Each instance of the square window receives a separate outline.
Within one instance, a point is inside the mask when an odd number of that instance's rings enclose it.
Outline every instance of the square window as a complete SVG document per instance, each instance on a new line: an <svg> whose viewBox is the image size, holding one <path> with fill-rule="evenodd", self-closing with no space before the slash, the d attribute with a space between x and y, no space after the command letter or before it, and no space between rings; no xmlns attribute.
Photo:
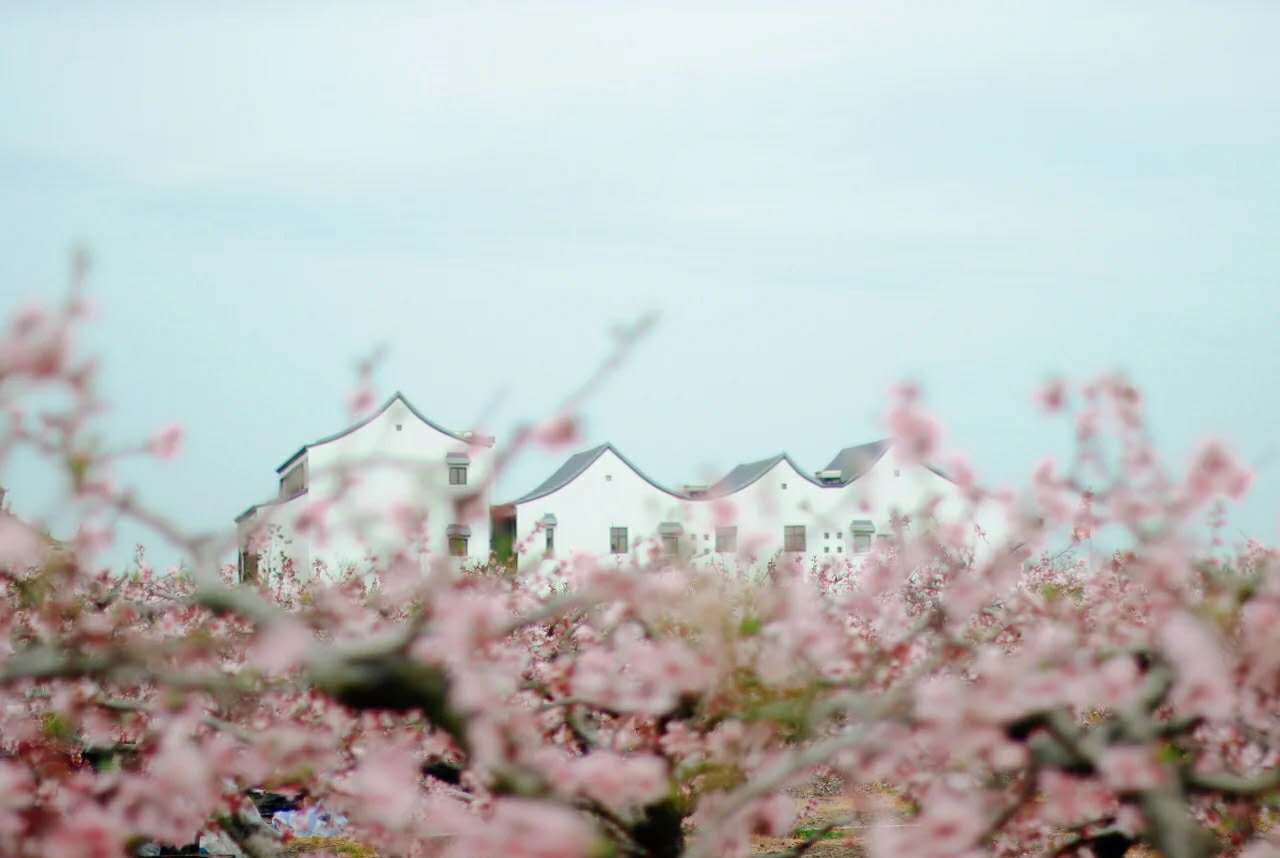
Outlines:
<svg viewBox="0 0 1280 858"><path fill-rule="evenodd" d="M788 552L802 552L806 551L806 529L804 525L788 525L784 527L784 550Z"/></svg>
<svg viewBox="0 0 1280 858"><path fill-rule="evenodd" d="M851 549L853 553L862 554L870 552L875 532L875 525L871 520L861 519L853 521L851 526L852 536L852 544Z"/></svg>
<svg viewBox="0 0 1280 858"><path fill-rule="evenodd" d="M610 527L610 549L612 554L626 554L628 551L628 531L626 527Z"/></svg>
<svg viewBox="0 0 1280 858"><path fill-rule="evenodd" d="M307 490L307 464L305 459L283 475L280 481L280 497L285 498L290 498Z"/></svg>
<svg viewBox="0 0 1280 858"><path fill-rule="evenodd" d="M719 553L732 553L737 551L737 540L738 530L736 526L716 527L716 537L715 550Z"/></svg>
<svg viewBox="0 0 1280 858"><path fill-rule="evenodd" d="M467 485L467 467L464 465L451 465L449 468L449 485Z"/></svg>
<svg viewBox="0 0 1280 858"><path fill-rule="evenodd" d="M456 557L465 557L468 553L468 538L464 536L450 536L448 542L450 555Z"/></svg>
<svg viewBox="0 0 1280 858"><path fill-rule="evenodd" d="M824 532L824 539L830 539L830 533L828 532Z"/></svg>
<svg viewBox="0 0 1280 858"><path fill-rule="evenodd" d="M668 533L661 536L663 551L667 556L674 556L678 553L679 545L679 538L678 534L674 534Z"/></svg>

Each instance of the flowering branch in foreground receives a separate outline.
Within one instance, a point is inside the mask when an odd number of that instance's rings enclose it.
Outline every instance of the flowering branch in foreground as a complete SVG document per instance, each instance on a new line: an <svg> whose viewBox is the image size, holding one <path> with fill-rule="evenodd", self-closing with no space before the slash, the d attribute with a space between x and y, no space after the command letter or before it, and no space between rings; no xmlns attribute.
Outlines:
<svg viewBox="0 0 1280 858"><path fill-rule="evenodd" d="M975 555L973 518L936 520L929 508L904 512L902 527L860 567L777 563L758 581L672 565L657 569L608 568L583 559L563 567L556 590L495 565L459 572L443 561L424 571L399 556L359 573L303 580L288 572L243 586L214 564L216 536L189 533L112 482L111 464L123 454L176 455L182 433L169 427L132 452L100 452L92 443L94 364L74 358L75 331L84 314L78 291L63 309L22 312L0 340L0 405L8 416L0 455L43 454L67 473L65 508L81 522L75 540L57 545L6 515L0 524L0 853L24 856L128 855L148 841L179 845L219 829L250 856L282 855L288 845L246 802L249 789L284 790L343 814L350 837L388 856L726 856L750 854L754 835L788 835L800 809L796 791L818 775L837 781L852 805L887 796L864 841L873 856L1116 854L1142 842L1173 858L1274 850L1267 838L1280 783L1280 587L1274 550L1252 541L1229 548L1197 538L1205 516L1247 489L1250 475L1221 443L1206 444L1184 474L1167 469L1148 440L1139 393L1122 378L1108 376L1075 388L1058 381L1040 401L1075 422L1078 451L1068 462L1042 464L1021 493L988 491L966 466L953 470L971 505L1002 498L1009 521L1004 545ZM186 553L189 571L155 572L140 553L135 569L109 574L95 560L116 521L127 515ZM913 455L935 456L938 432L914 388L902 388L890 404L886 422ZM32 417L25 404L51 395L64 405ZM803 837L789 854L805 854L832 829Z"/></svg>

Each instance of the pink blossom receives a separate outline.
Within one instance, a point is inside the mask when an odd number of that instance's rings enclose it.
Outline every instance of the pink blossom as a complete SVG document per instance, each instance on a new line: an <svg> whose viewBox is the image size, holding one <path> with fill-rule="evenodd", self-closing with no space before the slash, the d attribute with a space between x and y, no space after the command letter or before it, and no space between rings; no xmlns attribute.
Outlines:
<svg viewBox="0 0 1280 858"><path fill-rule="evenodd" d="M914 387L902 386L897 389L894 402L885 414L885 425L899 455L907 462L926 462L936 453L941 435L941 428L937 421L917 406L918 392Z"/></svg>
<svg viewBox="0 0 1280 858"><path fill-rule="evenodd" d="M1184 612L1177 612L1166 620L1160 633L1160 639L1177 672L1177 678L1171 694L1172 701L1181 713L1216 719L1230 718L1234 708L1234 690L1231 683L1231 669L1223 644L1199 620Z"/></svg>
<svg viewBox="0 0 1280 858"><path fill-rule="evenodd" d="M345 780L344 786L346 793L359 799L359 803L352 809L364 820L390 830L399 830L409 825L419 805L421 775L417 757L410 747L383 745L366 750L356 768Z"/></svg>
<svg viewBox="0 0 1280 858"><path fill-rule="evenodd" d="M171 424L153 435L147 443L147 449L149 453L157 458L164 460L171 459L177 456L181 449L185 432L183 427L178 424Z"/></svg>
<svg viewBox="0 0 1280 858"><path fill-rule="evenodd" d="M358 418L363 416L371 411L375 404L375 396L373 390L367 386L361 386L351 394L347 402L347 410L353 417Z"/></svg>
<svg viewBox="0 0 1280 858"><path fill-rule="evenodd" d="M1039 774L1040 793L1044 802L1044 815L1051 823L1061 826L1072 826L1102 817L1114 807L1116 798L1095 780L1068 775L1051 768Z"/></svg>
<svg viewBox="0 0 1280 858"><path fill-rule="evenodd" d="M476 820L459 831L455 841L447 851L448 858L486 858L490 856L508 858L588 858L594 854L598 844L598 837L582 815L553 804L523 799L505 798L495 802L488 820Z"/></svg>
<svg viewBox="0 0 1280 858"><path fill-rule="evenodd" d="M535 442L544 447L555 449L576 442L580 436L580 429L577 419L571 415L560 415L536 427L533 431L532 436Z"/></svg>
<svg viewBox="0 0 1280 858"><path fill-rule="evenodd" d="M124 852L126 841L131 833L120 817L91 802L78 805L42 842L38 853L45 858L119 858Z"/></svg>
<svg viewBox="0 0 1280 858"><path fill-rule="evenodd" d="M39 564L47 550L40 536L34 529L5 512L0 511L0 570L24 571Z"/></svg>
<svg viewBox="0 0 1280 858"><path fill-rule="evenodd" d="M58 375L65 369L69 356L70 339L64 324L41 307L31 306L18 313L13 319L7 332L0 339L0 379L9 374L26 375L36 379L48 379Z"/></svg>
<svg viewBox="0 0 1280 858"><path fill-rule="evenodd" d="M1035 401L1042 411L1049 414L1056 413L1064 409L1068 403L1068 389L1065 381L1061 379L1051 379L1036 390Z"/></svg>
<svg viewBox="0 0 1280 858"><path fill-rule="evenodd" d="M1163 765L1156 761L1152 747L1143 746L1115 746L1104 751L1098 765L1104 782L1115 791L1122 793L1136 792L1158 788L1167 782L1168 775Z"/></svg>
<svg viewBox="0 0 1280 858"><path fill-rule="evenodd" d="M4 836L13 836L21 833L23 829L23 822L18 812L24 810L35 802L34 790L35 782L29 769L21 763L0 759L0 843Z"/></svg>
<svg viewBox="0 0 1280 858"><path fill-rule="evenodd" d="M876 858L901 858L905 855L921 858L948 858L967 855L976 845L986 826L986 815L974 790L963 790L943 784L936 784L928 790L922 801L921 812L911 825L898 827L883 823L873 828L870 843L870 854Z"/></svg>
<svg viewBox="0 0 1280 858"><path fill-rule="evenodd" d="M322 544L326 541L328 532L327 523L327 517L332 504L329 500L319 499L306 504L295 520L294 527L301 534L311 534Z"/></svg>
<svg viewBox="0 0 1280 858"><path fill-rule="evenodd" d="M660 758L650 755L625 756L606 751L595 751L570 763L567 776L574 789L608 807L625 812L651 803L665 796L670 790L666 763Z"/></svg>
<svg viewBox="0 0 1280 858"><path fill-rule="evenodd" d="M1194 503L1201 503L1216 495L1221 495L1237 500L1246 493L1252 481L1252 475L1239 461L1223 443L1211 440L1201 445L1194 457L1192 465L1187 477L1186 487L1188 495Z"/></svg>
<svg viewBox="0 0 1280 858"><path fill-rule="evenodd" d="M1280 858L1280 845L1275 842L1272 834L1268 833L1250 842L1240 854L1238 858Z"/></svg>
<svg viewBox="0 0 1280 858"><path fill-rule="evenodd" d="M303 625L290 617L279 621L268 627L248 653L249 662L264 671L271 673L283 672L301 663L315 645L314 635Z"/></svg>

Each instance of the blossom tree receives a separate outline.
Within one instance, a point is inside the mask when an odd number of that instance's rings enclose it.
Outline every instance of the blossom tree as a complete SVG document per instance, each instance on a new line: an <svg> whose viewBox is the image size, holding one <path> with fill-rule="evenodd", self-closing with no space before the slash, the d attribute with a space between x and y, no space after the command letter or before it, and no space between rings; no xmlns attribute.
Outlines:
<svg viewBox="0 0 1280 858"><path fill-rule="evenodd" d="M855 836L874 856L1119 855L1142 843L1171 858L1280 852L1268 837L1280 784L1280 582L1275 551L1256 541L1222 544L1222 504L1247 492L1251 476L1223 443L1205 443L1185 470L1162 463L1147 432L1140 393L1121 376L1049 384L1037 399L1054 418L1072 421L1077 447L1070 460L1042 463L1021 492L990 490L963 460L949 463L968 508L943 517L935 504L904 512L866 562L806 565L780 558L762 579L746 580L673 562L644 570L566 561L551 588L497 564L459 571L442 558L425 572L409 548L366 573L315 577L287 567L242 583L221 561L233 545L230 534L188 531L116 481L112 469L123 456L179 456L183 432L174 425L129 448L94 445L96 364L76 351L85 308L81 264L65 304L20 311L0 338L0 458L40 454L62 469L75 535L58 544L9 515L0 516L0 854L20 856L140 855L146 843L186 844L215 831L248 856L282 855L292 844L254 809L254 791L283 791L339 815L348 838L384 856L735 856L751 854L756 834L791 834L805 809L804 786L820 776L844 793L851 816L794 839L786 854L800 856L828 837ZM922 461L941 457L939 426L912 385L893 391L884 422L899 447ZM185 558L181 570L155 571L140 550L129 570L103 569L102 553L122 520L138 522ZM569 442L578 394L549 420L524 432L515 444ZM1007 514L999 545L976 523L979 505L997 503ZM352 406L371 401L365 373Z"/></svg>

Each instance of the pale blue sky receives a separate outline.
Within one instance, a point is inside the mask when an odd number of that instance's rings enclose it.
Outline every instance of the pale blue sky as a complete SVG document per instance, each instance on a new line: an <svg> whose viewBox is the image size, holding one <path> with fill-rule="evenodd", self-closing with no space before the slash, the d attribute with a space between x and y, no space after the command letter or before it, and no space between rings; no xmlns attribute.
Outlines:
<svg viewBox="0 0 1280 858"><path fill-rule="evenodd" d="M91 245L102 316L93 344L106 360L112 437L132 437L179 418L191 432L180 461L131 468L125 476L187 523L222 523L273 487L273 467L303 442L341 427L353 360L381 342L392 350L378 377L384 394L398 387L441 424L467 427L499 390L507 393L494 432L552 405L607 351L610 326L653 308L664 313L658 330L589 410L586 444L609 439L662 481L701 479L784 448L815 470L840 446L873 438L885 388L900 377L918 378L951 428L950 440L999 483L1020 480L1042 453L1064 450L1065 433L1033 413L1029 394L1045 375L1125 368L1146 389L1161 445L1178 462L1202 436L1226 435L1259 471L1255 493L1232 521L1273 540L1280 508L1276 378L1280 371L1280 3L892 3L164 4L6 4L0 18L0 309L61 290L70 243ZM51 492L47 473L13 461L2 475L19 513L40 514ZM542 480L560 457L529 457L501 485L504 499Z"/></svg>

